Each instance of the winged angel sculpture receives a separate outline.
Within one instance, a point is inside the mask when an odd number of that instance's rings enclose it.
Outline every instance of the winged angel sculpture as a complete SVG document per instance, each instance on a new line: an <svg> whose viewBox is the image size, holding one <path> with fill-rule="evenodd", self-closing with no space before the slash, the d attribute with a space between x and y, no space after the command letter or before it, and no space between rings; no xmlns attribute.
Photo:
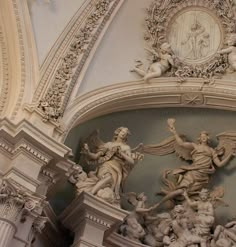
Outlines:
<svg viewBox="0 0 236 247"><path fill-rule="evenodd" d="M202 131L199 136L197 143L185 141L185 138L177 133L175 126L175 119L168 119L168 126L170 131L174 136L166 140L159 144L153 145L146 145L142 148L144 153L155 155L166 155L174 152L181 158L187 161L190 161L190 164L181 166L178 168L164 171L162 175L162 179L165 186L159 194L164 196L160 202L156 205L157 207L161 204L182 195L186 190L189 195L196 194L209 183L210 176L215 173L215 170L219 167L223 167L235 153L235 141L230 136L224 135L218 136L219 142L218 146L215 148L209 147L209 136L206 131Z"/></svg>
<svg viewBox="0 0 236 247"><path fill-rule="evenodd" d="M80 176L73 175L73 178L69 179L77 185L77 192L86 191L110 203L119 204L120 196L120 191L126 178L131 170L137 162L143 158L142 154L136 151L138 147L132 150L130 146L127 143L127 138L130 133L127 127L120 127L115 130L114 135L112 141L104 143L99 137L97 131L92 134L88 139L89 146L86 142L82 149L81 153L84 154L85 159L86 163L92 165L96 165L96 170L86 176L86 173L80 172L83 176L82 182L78 180L80 180Z"/></svg>

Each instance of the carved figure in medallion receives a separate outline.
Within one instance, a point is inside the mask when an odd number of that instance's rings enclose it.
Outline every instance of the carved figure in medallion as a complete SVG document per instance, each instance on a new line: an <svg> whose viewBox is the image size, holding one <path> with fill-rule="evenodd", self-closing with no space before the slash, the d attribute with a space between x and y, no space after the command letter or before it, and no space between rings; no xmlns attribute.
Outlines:
<svg viewBox="0 0 236 247"><path fill-rule="evenodd" d="M143 155L136 151L131 149L127 142L127 138L130 133L127 127L121 127L115 130L114 135L112 141L104 143L100 139L97 134L97 133L90 137L90 144L94 146L91 152L89 145L85 143L81 153L85 155L86 160L88 164L98 165L95 174L98 180L90 191L92 194L102 198L110 202L110 199L114 197L114 201L119 201L120 197L119 193L124 181L128 175L130 171L138 161L142 159Z"/></svg>
<svg viewBox="0 0 236 247"><path fill-rule="evenodd" d="M171 47L169 43L163 43L160 47L160 51L158 54L155 50L151 49L153 50L146 49L149 51L153 53L158 59L158 61L153 62L149 67L147 71L140 69L140 65L142 65L142 63L135 66L135 68L131 70L131 72L135 72L144 77L144 81L148 82L150 79L157 78L161 76L171 68L171 66L174 66L174 58L173 53L171 49Z"/></svg>
<svg viewBox="0 0 236 247"><path fill-rule="evenodd" d="M228 54L228 62L230 67L229 68L229 72L233 72L236 71L236 34L234 33L235 34L231 34L228 38L227 42L228 48L223 49L217 52L220 54Z"/></svg>
<svg viewBox="0 0 236 247"><path fill-rule="evenodd" d="M188 44L190 47L188 57L194 59L200 58L199 57L200 52L200 48L199 46L201 43L199 39L200 35L204 33L205 29L198 21L194 21L196 22L192 24L192 25L189 32L187 33L186 38L183 42L182 40L182 45Z"/></svg>

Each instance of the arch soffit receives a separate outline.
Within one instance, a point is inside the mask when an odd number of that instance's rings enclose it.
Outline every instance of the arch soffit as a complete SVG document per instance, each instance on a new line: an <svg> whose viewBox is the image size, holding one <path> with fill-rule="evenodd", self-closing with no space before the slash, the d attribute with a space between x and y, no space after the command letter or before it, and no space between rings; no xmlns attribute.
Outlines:
<svg viewBox="0 0 236 247"><path fill-rule="evenodd" d="M13 120L15 119L22 108L21 107L25 102L29 103L31 99L37 79L38 73L38 68L37 57L34 39L31 27L31 23L27 3L26 1L12 0L1 0L0 17L1 15L0 24L0 44L2 50L1 55L3 75L1 79L2 80L0 106L0 112L2 116L6 116Z"/></svg>
<svg viewBox="0 0 236 247"><path fill-rule="evenodd" d="M236 111L236 90L235 83L231 81L221 80L217 80L211 85L205 82L201 79L190 79L186 82L179 84L176 78L159 78L148 84L143 81L138 81L119 83L114 85L101 88L85 94L75 99L67 108L64 116L62 120L65 130L61 141L64 141L70 130L74 127L88 120L107 114L120 111L139 109L167 107L189 107L223 109L225 110Z"/></svg>

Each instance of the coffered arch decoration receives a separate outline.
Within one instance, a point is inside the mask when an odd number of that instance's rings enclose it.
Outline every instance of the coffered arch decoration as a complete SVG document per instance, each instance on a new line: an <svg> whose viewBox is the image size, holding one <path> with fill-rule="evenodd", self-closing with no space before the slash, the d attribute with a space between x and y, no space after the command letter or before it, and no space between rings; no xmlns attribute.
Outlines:
<svg viewBox="0 0 236 247"><path fill-rule="evenodd" d="M57 121L63 115L72 93L72 91L76 83L80 83L83 77L87 67L97 48L105 32L112 20L114 16L125 0L87 0L83 6L83 11L79 10L75 16L68 25L49 55L41 70L41 78L33 98L33 103L37 104L37 109L40 109L43 114L44 121L52 120L53 121Z"/></svg>
<svg viewBox="0 0 236 247"><path fill-rule="evenodd" d="M27 3L26 1L14 0L1 0L0 17L0 45L1 53L0 51L1 59L1 88L0 113L5 117L15 120L22 112L22 108L23 104L31 102L31 100L35 87L37 81L38 71L37 57L33 35L31 28L31 23Z"/></svg>
<svg viewBox="0 0 236 247"><path fill-rule="evenodd" d="M110 113L128 110L165 107L182 107L205 108L221 109L233 111L236 111L236 90L234 82L219 80L215 81L214 85L208 85L201 79L189 79L185 84L179 84L177 78L159 78L147 85L144 81L137 81L121 83L112 86L108 86L88 93L74 100L67 108L64 116L62 120L64 124L65 130L61 140L63 143L71 129L76 126L88 120Z"/></svg>

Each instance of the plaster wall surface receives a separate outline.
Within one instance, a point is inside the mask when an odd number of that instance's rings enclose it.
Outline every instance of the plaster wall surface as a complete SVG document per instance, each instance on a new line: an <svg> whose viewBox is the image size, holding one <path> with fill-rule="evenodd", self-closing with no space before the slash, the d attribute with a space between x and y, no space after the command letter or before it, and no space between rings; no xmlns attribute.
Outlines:
<svg viewBox="0 0 236 247"><path fill-rule="evenodd" d="M144 36L144 29L146 13L146 9L152 1L148 0L143 1L137 0L126 0L108 29L90 64L86 74L78 91L78 96L97 88L109 85L114 83L132 80L139 77L129 71L134 64L134 60L145 58L146 53L144 49L145 43L143 36Z"/></svg>
<svg viewBox="0 0 236 247"><path fill-rule="evenodd" d="M41 65L59 36L70 20L76 12L81 6L85 0L47 0L49 1L43 0L28 0L28 4L30 12L35 39L37 48L39 63Z"/></svg>

